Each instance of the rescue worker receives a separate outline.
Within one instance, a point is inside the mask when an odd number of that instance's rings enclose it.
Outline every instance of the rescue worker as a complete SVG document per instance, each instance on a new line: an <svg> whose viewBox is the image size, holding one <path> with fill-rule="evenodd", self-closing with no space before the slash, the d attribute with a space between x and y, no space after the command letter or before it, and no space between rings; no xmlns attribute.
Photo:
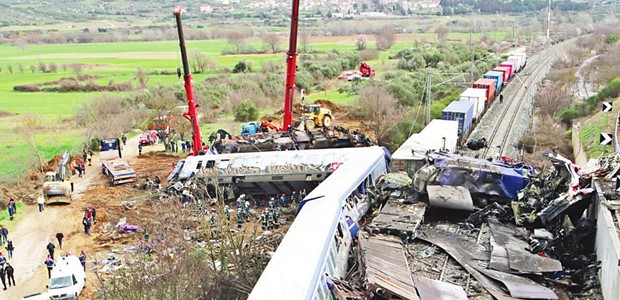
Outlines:
<svg viewBox="0 0 620 300"><path fill-rule="evenodd" d="M243 212L243 210L242 209L237 211L237 217L238 229L240 230L242 227L244 219Z"/></svg>
<svg viewBox="0 0 620 300"><path fill-rule="evenodd" d="M93 207L89 207L89 208L91 212L93 223L94 224L96 224L96 209Z"/></svg>
<svg viewBox="0 0 620 300"><path fill-rule="evenodd" d="M84 271L86 271L86 255L84 251L82 249L79 256L79 260L81 264L83 267Z"/></svg>
<svg viewBox="0 0 620 300"><path fill-rule="evenodd" d="M139 155L141 155L142 151L142 147L143 149L142 144L139 144L138 147Z"/></svg>
<svg viewBox="0 0 620 300"><path fill-rule="evenodd" d="M266 208L261 215L260 217L261 223L261 227L263 231L269 230L267 229L269 228L268 221L268 211Z"/></svg>
<svg viewBox="0 0 620 300"><path fill-rule="evenodd" d="M274 215L274 211L270 209L269 209L267 213L267 228L268 230L272 228L275 224ZM266 209L265 209L266 211L268 210Z"/></svg>
<svg viewBox="0 0 620 300"><path fill-rule="evenodd" d="M246 223L247 222L249 222L250 212L251 205L249 201L245 201L244 214Z"/></svg>
<svg viewBox="0 0 620 300"><path fill-rule="evenodd" d="M268 207L270 210L275 209L276 205L275 202L275 198L273 197L271 197L268 204Z"/></svg>
<svg viewBox="0 0 620 300"><path fill-rule="evenodd" d="M217 222L217 218L215 213L215 209L212 208L211 211L210 218L210 222L212 226L215 226Z"/></svg>
<svg viewBox="0 0 620 300"><path fill-rule="evenodd" d="M280 203L281 207L288 207L286 196L285 194L282 194L280 198Z"/></svg>
<svg viewBox="0 0 620 300"><path fill-rule="evenodd" d="M225 205L224 210L225 216L227 223L227 225L230 225L230 217L229 206L227 205Z"/></svg>
<svg viewBox="0 0 620 300"><path fill-rule="evenodd" d="M4 264L5 265L7 261L6 262L6 258L0 251L0 268L4 268Z"/></svg>
<svg viewBox="0 0 620 300"><path fill-rule="evenodd" d="M121 139L123 144L124 147L126 145L127 137L123 132Z"/></svg>
<svg viewBox="0 0 620 300"><path fill-rule="evenodd" d="M48 255L44 263L46 265L48 272L48 278L51 278L51 272L53 268L54 264L53 258L52 257Z"/></svg>
<svg viewBox="0 0 620 300"><path fill-rule="evenodd" d="M297 204L298 202L296 191L292 191L291 198L291 203L293 203Z"/></svg>
<svg viewBox="0 0 620 300"><path fill-rule="evenodd" d="M500 103L503 103L503 98L504 98L503 94L500 94L499 101L500 99Z"/></svg>

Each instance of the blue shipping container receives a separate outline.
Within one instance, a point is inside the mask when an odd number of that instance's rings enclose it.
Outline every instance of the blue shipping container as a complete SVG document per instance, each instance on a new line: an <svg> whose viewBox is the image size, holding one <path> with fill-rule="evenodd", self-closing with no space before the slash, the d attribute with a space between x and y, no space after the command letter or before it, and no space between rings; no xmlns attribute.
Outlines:
<svg viewBox="0 0 620 300"><path fill-rule="evenodd" d="M474 103L467 101L454 101L444 109L442 113L442 120L453 120L458 121L459 137L462 139L469 131L472 125L473 118L474 114Z"/></svg>
<svg viewBox="0 0 620 300"><path fill-rule="evenodd" d="M488 71L488 72L484 74L483 78L493 79L496 81L495 90L495 95L498 95L501 90L503 82L503 72L493 71Z"/></svg>

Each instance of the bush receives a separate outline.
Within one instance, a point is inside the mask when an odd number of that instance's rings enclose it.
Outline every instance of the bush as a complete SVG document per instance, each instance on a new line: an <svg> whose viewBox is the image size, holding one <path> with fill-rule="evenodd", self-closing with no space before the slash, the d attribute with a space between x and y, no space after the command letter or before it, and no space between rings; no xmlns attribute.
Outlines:
<svg viewBox="0 0 620 300"><path fill-rule="evenodd" d="M560 121L566 125L569 126L571 125L573 120L579 117L579 112L573 107L569 107L559 112L557 116Z"/></svg>
<svg viewBox="0 0 620 300"><path fill-rule="evenodd" d="M234 111L234 117L236 121L245 122L252 121L250 120L255 120L258 118L259 112L258 108L251 102L244 100Z"/></svg>
<svg viewBox="0 0 620 300"><path fill-rule="evenodd" d="M379 51L378 51L374 49L364 49L366 50L361 50L359 53L359 55L362 61L374 60L378 58L379 56Z"/></svg>
<svg viewBox="0 0 620 300"><path fill-rule="evenodd" d="M252 72L251 62L250 62L243 60L241 61L239 61L234 67L232 72L235 73L241 73Z"/></svg>

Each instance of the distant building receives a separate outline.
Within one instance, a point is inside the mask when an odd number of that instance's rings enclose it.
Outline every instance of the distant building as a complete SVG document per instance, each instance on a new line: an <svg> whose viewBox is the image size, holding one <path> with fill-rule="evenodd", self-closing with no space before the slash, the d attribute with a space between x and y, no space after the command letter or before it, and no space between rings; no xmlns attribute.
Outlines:
<svg viewBox="0 0 620 300"><path fill-rule="evenodd" d="M213 7L209 4L201 4L200 7L200 12L205 13L209 13L213 12Z"/></svg>

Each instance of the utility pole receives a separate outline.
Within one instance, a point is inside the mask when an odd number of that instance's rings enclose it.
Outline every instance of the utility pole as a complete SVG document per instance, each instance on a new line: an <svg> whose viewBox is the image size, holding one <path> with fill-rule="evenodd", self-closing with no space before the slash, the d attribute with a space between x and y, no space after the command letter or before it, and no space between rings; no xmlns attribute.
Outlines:
<svg viewBox="0 0 620 300"><path fill-rule="evenodd" d="M549 41L550 34L550 30L551 14L551 0L549 0L548 5L547 23L547 31L546 33L547 41Z"/></svg>
<svg viewBox="0 0 620 300"><path fill-rule="evenodd" d="M472 84L474 81L474 74L475 58L474 53L473 38L472 34L473 35L475 20L473 12L473 8L472 6L471 17L471 26L470 30L469 41L471 52L471 60L470 73Z"/></svg>
<svg viewBox="0 0 620 300"><path fill-rule="evenodd" d="M432 70L430 66L428 67L426 85L427 104L426 102L427 107L426 120L426 124L430 124L431 112L430 114L431 109L432 89Z"/></svg>

